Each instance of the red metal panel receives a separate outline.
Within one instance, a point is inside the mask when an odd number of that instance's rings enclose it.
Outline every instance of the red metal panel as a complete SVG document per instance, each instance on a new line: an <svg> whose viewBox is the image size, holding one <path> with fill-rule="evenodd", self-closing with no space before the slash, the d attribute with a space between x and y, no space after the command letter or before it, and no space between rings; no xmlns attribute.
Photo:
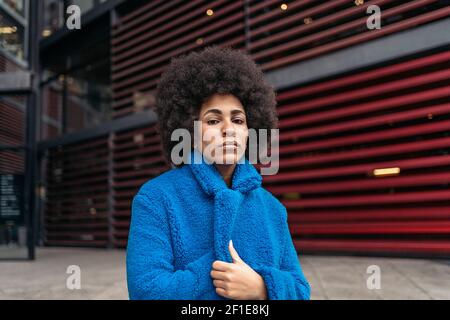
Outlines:
<svg viewBox="0 0 450 320"><path fill-rule="evenodd" d="M312 179L357 175L367 175L377 168L382 168L399 167L404 170L408 170L426 168L434 168L442 166L450 166L450 155L441 155L439 156L430 156L411 159L371 163L349 166L338 166L329 168L317 169L307 169L296 172L290 172L278 173L277 175L265 176L264 179L265 183L271 183Z"/></svg>
<svg viewBox="0 0 450 320"><path fill-rule="evenodd" d="M301 250L319 252L361 252L450 254L450 234L448 222L450 205L449 176L450 121L449 52L440 52L347 75L278 93L280 124L280 171L278 175L264 177L264 184L286 205L295 242ZM450 16L450 8L438 1L424 0L403 2L386 0L367 1L360 6L351 1L293 1L287 4L289 10L281 11L279 1L249 2L249 53L267 71L411 28ZM243 49L245 42L243 2L219 1L206 4L199 2L149 2L132 12L119 18L112 35L114 117L120 117L136 111L135 94L153 94L161 73L172 58L212 43ZM129 224L131 198L143 182L168 168L162 158L157 131L152 127L117 133L112 140L113 156L112 169L114 245L125 246ZM365 26L367 17L366 10L370 4L379 4L383 13L383 29L369 31ZM374 177L373 169L396 167L401 169L398 177ZM100 164L90 171L96 178L103 168ZM207 8L215 9L212 18L204 15ZM91 181L88 176L79 175L80 182ZM79 186L70 181L65 186Z"/></svg>
<svg viewBox="0 0 450 320"><path fill-rule="evenodd" d="M395 234L448 234L450 233L450 221L448 219L440 221L419 221L397 222L390 221L388 222L364 222L328 223L320 223L316 224L312 223L304 223L300 225L295 224L291 225L291 232L302 235L314 234L315 235L329 235L342 234L349 235L360 234L364 235L371 234L380 234L384 235Z"/></svg>
<svg viewBox="0 0 450 320"><path fill-rule="evenodd" d="M396 204L412 204L419 205L422 203L435 203L448 201L450 198L450 191L447 186L446 190L434 191L409 192L397 193L391 193L387 192L382 194L368 194L355 196L351 194L331 197L318 197L301 200L283 200L284 205L289 209L317 208L338 207L363 206L375 206L387 204L389 205Z"/></svg>
<svg viewBox="0 0 450 320"><path fill-rule="evenodd" d="M251 31L251 37L256 38L266 33L271 33L271 31L279 29L279 32L272 36L262 38L251 42L250 49L254 52L258 51L258 48L281 41L288 41L296 38L305 33L313 31L321 27L327 26L329 24L334 24L338 21L345 18L350 18L354 15L360 14L366 12L367 7L372 4L380 6L387 3L392 2L392 0L373 1L361 6L354 6L347 9L343 9L350 3L346 0L337 0L333 1L328 1L324 3L289 15L289 12L313 3L313 1L297 1L289 4L288 13L281 10L272 10L266 13L258 15L250 19L250 26L253 27ZM329 14L309 24L298 23L309 17L319 16ZM260 27L254 27L254 25L272 17L279 17L271 23L267 23ZM256 54L254 57L258 59L261 55ZM251 10L251 14L255 15L255 10ZM293 27L289 27L289 24L293 24ZM254 9L253 4L251 9Z"/></svg>
<svg viewBox="0 0 450 320"><path fill-rule="evenodd" d="M17 71L22 69L18 64L9 59L4 55L1 52L0 54L0 72L6 72L13 71Z"/></svg>
<svg viewBox="0 0 450 320"><path fill-rule="evenodd" d="M445 138L433 139L423 141L411 142L368 148L360 148L360 150L352 150L352 145L347 152L332 152L327 154L311 155L307 155L289 158L280 158L280 167L289 167L313 165L325 165L325 163L365 159L369 159L381 156L385 158L389 156L400 156L404 154L421 152L430 153L434 150L447 149L450 147L450 137ZM450 122L446 122L446 125L443 130L445 130ZM410 130L410 135L415 132ZM446 154L444 150L442 154Z"/></svg>
<svg viewBox="0 0 450 320"><path fill-rule="evenodd" d="M159 136L154 125L133 130L121 132L114 134L112 147L113 149L113 182L112 186L113 190L113 241L115 246L120 247L125 247L128 235L128 231L131 214L130 210L131 206L131 200L142 184L170 168L163 159Z"/></svg>
<svg viewBox="0 0 450 320"><path fill-rule="evenodd" d="M346 77L324 82L320 82L316 84L279 93L277 97L278 101L283 102L291 98L314 94L343 87L352 85L357 86L359 83L394 75L412 70L419 70L443 63L450 63L450 51L445 51L437 54L426 56L392 65L390 65L354 74ZM284 106L283 109L288 110L288 106Z"/></svg>
<svg viewBox="0 0 450 320"><path fill-rule="evenodd" d="M24 120L25 122L24 112L17 108L12 105L4 100L0 100L0 144L15 146L20 146L25 143L24 139L25 129Z"/></svg>
<svg viewBox="0 0 450 320"><path fill-rule="evenodd" d="M336 209L332 210L319 210L309 211L305 210L300 214L290 215L289 220L290 226L299 223L299 229L304 224L313 222L318 223L351 222L364 221L384 221L384 222L405 220L414 221L424 221L425 217L427 221L432 220L443 220L448 221L450 217L450 206L432 206L425 208L413 208L377 209L353 209L347 208L343 210Z"/></svg>
<svg viewBox="0 0 450 320"><path fill-rule="evenodd" d="M0 174L24 174L25 168L25 158L23 152L9 151L0 151Z"/></svg>
<svg viewBox="0 0 450 320"><path fill-rule="evenodd" d="M407 255L416 254L431 255L429 254L443 255L448 256L450 253L450 242L447 240L397 240L361 240L357 241L353 240L342 240L338 239L328 240L297 240L293 243L298 247L304 249L304 251L323 252L337 252L335 251L354 253L386 253Z"/></svg>
<svg viewBox="0 0 450 320"><path fill-rule="evenodd" d="M439 19L446 17L450 15L450 7L443 7L427 13L423 13L420 8L437 1L422 1L412 1L387 10L381 6L384 19L391 17L392 18L406 14L410 14L416 10L416 16L408 19L400 19L400 21L385 25L381 29L375 30L368 30L366 27L367 16L338 26L331 24L329 29L318 32L313 32L311 35L300 37L287 43L283 43L277 46L272 46L268 49L254 54L255 59L261 61L263 70L265 71L279 67L336 50L384 36ZM346 33L355 33L357 34L346 38L342 38L337 41L332 39ZM295 49L301 51L282 57L279 53L291 51ZM277 58L269 62L263 63L263 57L265 60L275 55ZM310 48L313 43L322 43L319 46ZM330 19L330 22L335 20Z"/></svg>
<svg viewBox="0 0 450 320"><path fill-rule="evenodd" d="M160 75L172 57L200 48L206 45L217 44L222 46L245 47L243 2L232 2L219 0L206 4L200 1L173 2L155 6L149 4L142 7L129 15L120 18L111 41L113 54L112 58L113 64L112 68L114 117L120 117L135 111L134 102L134 94L139 93L151 94L156 87ZM214 9L214 15L210 16L206 15L206 9ZM128 18L133 15L133 19Z"/></svg>
<svg viewBox="0 0 450 320"><path fill-rule="evenodd" d="M294 88L279 94L280 138L280 169L277 175L264 177L264 185L286 206L291 229L295 242L303 252L365 252L389 254L410 254L450 255L450 158L449 115L450 87L448 87L450 56L448 52L443 52L302 87ZM381 168L400 168L400 173L395 176L374 176L373 171Z"/></svg>
<svg viewBox="0 0 450 320"><path fill-rule="evenodd" d="M108 167L109 147L107 137L102 137L97 139L50 149L49 154L47 172L47 194L45 204L46 214L44 228L44 241L46 245L56 245L95 246L106 247L108 243L108 211L110 210L108 202L109 193L108 174Z"/></svg>

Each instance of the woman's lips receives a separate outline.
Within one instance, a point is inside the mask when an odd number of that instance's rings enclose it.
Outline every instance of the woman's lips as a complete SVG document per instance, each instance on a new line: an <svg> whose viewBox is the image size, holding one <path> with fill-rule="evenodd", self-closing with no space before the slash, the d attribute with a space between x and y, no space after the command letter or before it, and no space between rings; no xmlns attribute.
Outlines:
<svg viewBox="0 0 450 320"><path fill-rule="evenodd" d="M223 143L221 146L224 150L231 151L237 150L239 144L235 141L230 141Z"/></svg>
<svg viewBox="0 0 450 320"><path fill-rule="evenodd" d="M228 142L224 142L222 145L223 148L236 148L238 147L238 143L235 141L226 141Z"/></svg>

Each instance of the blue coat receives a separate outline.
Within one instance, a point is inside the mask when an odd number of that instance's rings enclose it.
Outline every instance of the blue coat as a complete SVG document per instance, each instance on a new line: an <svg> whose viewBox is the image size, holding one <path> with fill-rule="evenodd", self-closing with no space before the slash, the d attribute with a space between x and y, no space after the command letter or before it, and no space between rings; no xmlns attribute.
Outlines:
<svg viewBox="0 0 450 320"><path fill-rule="evenodd" d="M264 278L269 300L293 300L310 298L310 286L303 273L298 258L288 227L286 209L273 195L261 186L262 177L251 163L245 157L245 163L237 164L232 179L232 187L229 188L215 166L206 162L186 164L179 168L174 168L143 184L133 199L131 222L128 239L126 261L128 290L130 299L211 300L230 300L217 294L210 274L213 262L217 260L232 262L228 247L230 239L242 260ZM190 154L191 160L201 155L197 150Z"/></svg>

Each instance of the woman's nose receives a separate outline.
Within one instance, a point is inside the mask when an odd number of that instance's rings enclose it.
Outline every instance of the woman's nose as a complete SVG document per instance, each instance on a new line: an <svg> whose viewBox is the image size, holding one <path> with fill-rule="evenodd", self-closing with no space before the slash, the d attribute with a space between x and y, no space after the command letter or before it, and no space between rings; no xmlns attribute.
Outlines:
<svg viewBox="0 0 450 320"><path fill-rule="evenodd" d="M223 135L226 136L234 136L235 134L235 128L233 122L229 120L225 120L224 122L223 131Z"/></svg>

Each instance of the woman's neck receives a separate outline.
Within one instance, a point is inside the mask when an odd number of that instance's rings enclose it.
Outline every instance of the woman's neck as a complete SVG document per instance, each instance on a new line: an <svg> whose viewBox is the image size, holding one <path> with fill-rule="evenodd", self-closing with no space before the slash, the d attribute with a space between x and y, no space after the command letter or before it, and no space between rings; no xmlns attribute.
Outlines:
<svg viewBox="0 0 450 320"><path fill-rule="evenodd" d="M232 178L236 164L215 164L215 165L217 169L220 173L225 181L228 187L231 187L232 183Z"/></svg>

